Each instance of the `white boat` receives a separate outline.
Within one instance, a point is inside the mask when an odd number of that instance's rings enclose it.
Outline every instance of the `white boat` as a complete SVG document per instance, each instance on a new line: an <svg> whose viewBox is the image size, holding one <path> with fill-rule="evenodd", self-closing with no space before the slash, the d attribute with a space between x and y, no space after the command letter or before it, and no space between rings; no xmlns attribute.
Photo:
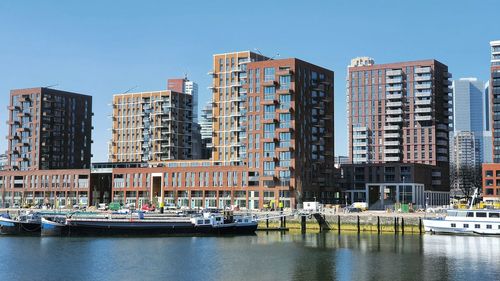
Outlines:
<svg viewBox="0 0 500 281"><path fill-rule="evenodd" d="M466 209L462 210L447 210L447 214L444 218L423 219L424 228L426 232L437 233L464 234L491 235L500 235L500 210L480 209L472 210L474 209Z"/></svg>

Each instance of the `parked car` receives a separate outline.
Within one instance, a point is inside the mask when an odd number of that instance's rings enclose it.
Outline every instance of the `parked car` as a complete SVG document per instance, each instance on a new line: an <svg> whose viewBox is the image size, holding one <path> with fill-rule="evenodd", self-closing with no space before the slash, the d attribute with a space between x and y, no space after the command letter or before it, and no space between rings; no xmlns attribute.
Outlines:
<svg viewBox="0 0 500 281"><path fill-rule="evenodd" d="M357 213L362 212L362 209L355 207L351 205L351 206L346 207L344 210L346 213Z"/></svg>
<svg viewBox="0 0 500 281"><path fill-rule="evenodd" d="M103 211L109 210L108 209L108 205L104 203L99 203L98 206L98 210Z"/></svg>

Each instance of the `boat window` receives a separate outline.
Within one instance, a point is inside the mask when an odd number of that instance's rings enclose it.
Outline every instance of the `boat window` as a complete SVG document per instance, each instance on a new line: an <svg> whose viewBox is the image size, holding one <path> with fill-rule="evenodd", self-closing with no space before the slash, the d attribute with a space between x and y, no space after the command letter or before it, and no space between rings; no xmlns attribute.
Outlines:
<svg viewBox="0 0 500 281"><path fill-rule="evenodd" d="M486 213L484 212L477 212L476 215L476 217L486 217Z"/></svg>
<svg viewBox="0 0 500 281"><path fill-rule="evenodd" d="M457 216L457 211L448 211L448 216Z"/></svg>
<svg viewBox="0 0 500 281"><path fill-rule="evenodd" d="M472 212L467 212L467 217L474 217L474 213Z"/></svg>
<svg viewBox="0 0 500 281"><path fill-rule="evenodd" d="M197 224L203 224L203 220L199 220L198 219Z"/></svg>
<svg viewBox="0 0 500 281"><path fill-rule="evenodd" d="M488 229L492 229L492 225L487 225L486 228Z"/></svg>
<svg viewBox="0 0 500 281"><path fill-rule="evenodd" d="M221 219L222 218L218 217L217 216L216 221L220 221Z"/></svg>
<svg viewBox="0 0 500 281"><path fill-rule="evenodd" d="M458 212L457 215L459 217L465 217L467 213L468 212Z"/></svg>
<svg viewBox="0 0 500 281"><path fill-rule="evenodd" d="M480 228L480 224L475 224L475 228L478 228L476 229Z"/></svg>
<svg viewBox="0 0 500 281"><path fill-rule="evenodd" d="M463 227L465 228L469 228L469 224L464 224Z"/></svg>
<svg viewBox="0 0 500 281"><path fill-rule="evenodd" d="M451 227L456 227L456 224L455 223L451 223Z"/></svg>
<svg viewBox="0 0 500 281"><path fill-rule="evenodd" d="M210 220L205 220L204 223L206 224L210 224Z"/></svg>
<svg viewBox="0 0 500 281"><path fill-rule="evenodd" d="M248 222L248 219L245 219L244 222Z"/></svg>
<svg viewBox="0 0 500 281"><path fill-rule="evenodd" d="M237 221L241 223L243 221L241 219L237 219L239 220Z"/></svg>
<svg viewBox="0 0 500 281"><path fill-rule="evenodd" d="M495 212L491 212L490 214L489 212L489 217L492 218L500 218L500 213Z"/></svg>

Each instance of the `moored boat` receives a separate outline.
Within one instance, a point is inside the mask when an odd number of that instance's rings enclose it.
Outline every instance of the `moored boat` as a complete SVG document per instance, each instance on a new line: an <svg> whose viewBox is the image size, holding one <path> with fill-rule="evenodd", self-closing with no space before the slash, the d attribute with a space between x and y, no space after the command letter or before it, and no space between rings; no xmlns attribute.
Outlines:
<svg viewBox="0 0 500 281"><path fill-rule="evenodd" d="M228 213L222 214L205 213L204 215L190 218L182 217L150 218L139 217L121 218L88 218L70 217L66 218L64 222L54 219L43 219L43 226L42 235L93 236L115 236L113 235L148 236L189 235L201 235L250 234L254 233L257 228L257 221L250 216L234 216Z"/></svg>
<svg viewBox="0 0 500 281"><path fill-rule="evenodd" d="M5 216L0 217L0 234L5 235L40 235L40 227L41 217L39 213L31 213L29 214L25 214L21 215L14 219L7 217L3 217Z"/></svg>
<svg viewBox="0 0 500 281"><path fill-rule="evenodd" d="M465 209L463 210L448 210L446 216L442 218L426 219L423 220L424 228L426 232L439 233L477 235L500 235L500 210L495 210L483 209L481 210Z"/></svg>

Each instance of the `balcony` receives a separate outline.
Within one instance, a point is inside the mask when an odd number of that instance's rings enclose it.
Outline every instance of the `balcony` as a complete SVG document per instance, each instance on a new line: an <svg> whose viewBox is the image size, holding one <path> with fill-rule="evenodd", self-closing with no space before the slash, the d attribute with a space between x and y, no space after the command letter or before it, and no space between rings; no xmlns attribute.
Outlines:
<svg viewBox="0 0 500 281"><path fill-rule="evenodd" d="M428 107L424 107L426 108L417 108L415 109L415 113L428 113L430 114L432 110L432 108Z"/></svg>
<svg viewBox="0 0 500 281"><path fill-rule="evenodd" d="M432 116L430 115L426 115L422 116L420 115L416 115L415 117L415 121L430 121L432 120Z"/></svg>
<svg viewBox="0 0 500 281"><path fill-rule="evenodd" d="M443 161L444 162L448 161L448 157L442 156L438 156L437 159L437 161Z"/></svg>
<svg viewBox="0 0 500 281"><path fill-rule="evenodd" d="M277 84L278 83L274 80L271 80L267 81L262 81L261 84L263 86L273 86Z"/></svg>
<svg viewBox="0 0 500 281"><path fill-rule="evenodd" d="M386 125L388 126L384 126L384 130L387 131L399 130L400 128L400 126L398 125Z"/></svg>
<svg viewBox="0 0 500 281"><path fill-rule="evenodd" d="M436 142L438 146L448 146L449 144L447 140L437 140L437 142Z"/></svg>
<svg viewBox="0 0 500 281"><path fill-rule="evenodd" d="M400 142L398 141L385 141L384 144L384 146L399 146L400 144Z"/></svg>
<svg viewBox="0 0 500 281"><path fill-rule="evenodd" d="M432 76L430 75L423 75L421 76L415 76L415 81L420 82L426 81L430 81L432 78Z"/></svg>
<svg viewBox="0 0 500 281"><path fill-rule="evenodd" d="M431 73L431 67L417 67L419 68L415 68L414 72L417 74Z"/></svg>
<svg viewBox="0 0 500 281"><path fill-rule="evenodd" d="M289 88L290 89L276 89L276 94L292 94L293 92L293 90Z"/></svg>
<svg viewBox="0 0 500 281"><path fill-rule="evenodd" d="M400 77L396 78L388 78L386 79L386 83L392 84L395 83L402 83L403 79Z"/></svg>
<svg viewBox="0 0 500 281"><path fill-rule="evenodd" d="M430 83L424 83L420 84L416 84L415 86L415 89L419 90L422 89L430 89L432 88L432 84Z"/></svg>
<svg viewBox="0 0 500 281"><path fill-rule="evenodd" d="M419 100L415 100L415 105L431 105L431 100L429 99L417 99Z"/></svg>
<svg viewBox="0 0 500 281"><path fill-rule="evenodd" d="M428 91L421 91L417 92L413 95L415 95L415 97L419 97L421 98L425 97L426 98L431 97L432 93L430 90Z"/></svg>
<svg viewBox="0 0 500 281"><path fill-rule="evenodd" d="M400 134L398 133L384 133L384 139L395 138L400 138Z"/></svg>
<svg viewBox="0 0 500 281"><path fill-rule="evenodd" d="M449 126L448 128L448 125L442 124L438 124L437 127L438 130L448 130Z"/></svg>
<svg viewBox="0 0 500 281"><path fill-rule="evenodd" d="M386 109L386 114L391 115L398 115L402 114L402 109L388 109L387 111Z"/></svg>
<svg viewBox="0 0 500 281"><path fill-rule="evenodd" d="M384 153L387 154L400 154L401 150L399 149L384 149Z"/></svg>
<svg viewBox="0 0 500 281"><path fill-rule="evenodd" d="M402 95L400 94L386 94L386 99L391 100L401 99L402 97Z"/></svg>
<svg viewBox="0 0 500 281"><path fill-rule="evenodd" d="M403 121L402 117L386 117L386 122L391 123L396 123L401 122Z"/></svg>
<svg viewBox="0 0 500 281"><path fill-rule="evenodd" d="M388 86L386 87L386 91L390 91L388 92L395 91L402 91L403 89L402 85L399 85L395 86Z"/></svg>
<svg viewBox="0 0 500 281"><path fill-rule="evenodd" d="M395 101L397 102L391 101L390 102L386 102L386 107L402 107L402 102L400 101Z"/></svg>
<svg viewBox="0 0 500 281"><path fill-rule="evenodd" d="M400 69L396 69L398 70L387 70L386 72L386 76L398 76L402 75L402 70Z"/></svg>
<svg viewBox="0 0 500 281"><path fill-rule="evenodd" d="M448 149L444 148L438 148L437 151L438 154L448 154L448 152L449 154Z"/></svg>
<svg viewBox="0 0 500 281"><path fill-rule="evenodd" d="M453 85L452 84L452 82L447 79L445 80L443 80L443 84L449 86Z"/></svg>
<svg viewBox="0 0 500 281"><path fill-rule="evenodd" d="M400 157L398 156L384 156L383 160L386 162L396 162L400 161Z"/></svg>

